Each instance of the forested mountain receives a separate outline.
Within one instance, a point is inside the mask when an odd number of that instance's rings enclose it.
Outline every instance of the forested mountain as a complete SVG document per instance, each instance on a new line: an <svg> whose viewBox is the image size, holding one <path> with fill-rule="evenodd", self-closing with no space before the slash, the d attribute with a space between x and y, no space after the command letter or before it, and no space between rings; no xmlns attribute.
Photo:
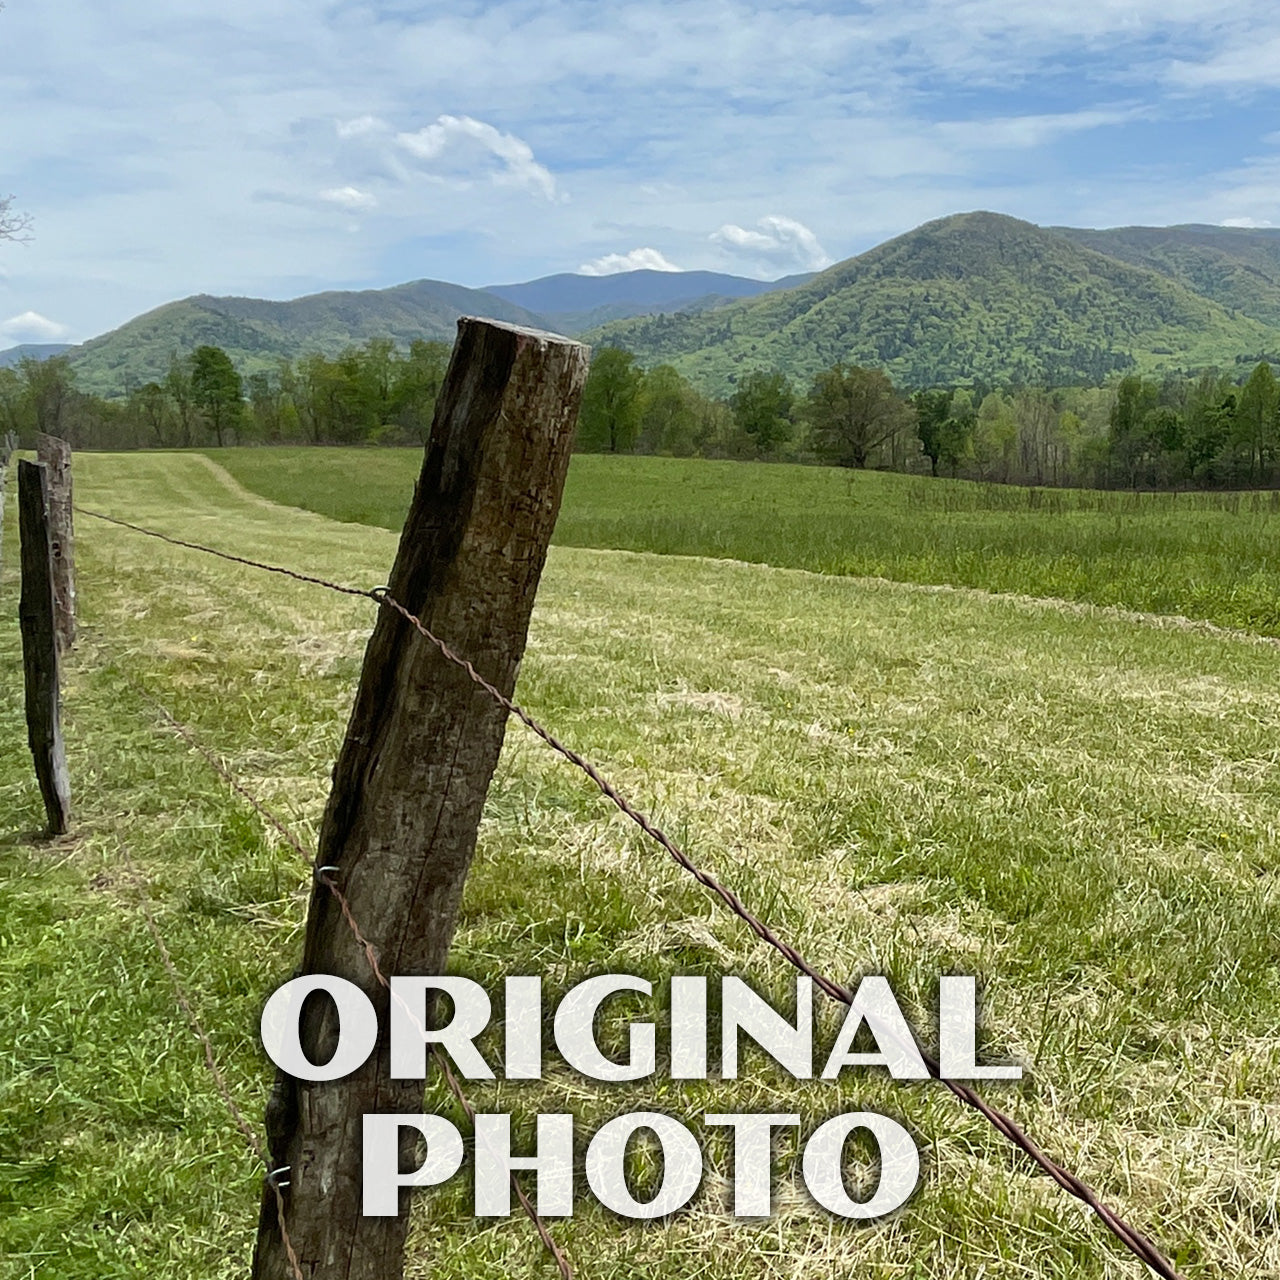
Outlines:
<svg viewBox="0 0 1280 1280"><path fill-rule="evenodd" d="M979 212L939 219L817 274L764 283L719 273L638 271L598 277L563 275L478 291L439 281L419 281L383 290L322 293L285 302L201 295L165 305L69 352L81 388L110 396L164 376L172 354L186 355L205 343L223 348L243 375L274 370L281 359L317 352L331 355L374 338L389 338L403 350L415 338L451 342L459 314L480 315L624 346L646 366L670 362L706 394L725 395L751 370L780 370L799 387L837 361L881 367L900 385L915 387L963 383L1067 385L1097 384L1116 372L1244 367L1280 352L1280 231L1212 227L1130 228L1102 231L1039 227L1003 215Z"/></svg>
<svg viewBox="0 0 1280 1280"><path fill-rule="evenodd" d="M1132 227L1102 230L1059 228L1052 229L1080 244L1138 266L1148 267L1221 304L1224 308L1250 316L1272 326L1280 326L1280 228L1237 228L1193 224L1162 228Z"/></svg>
<svg viewBox="0 0 1280 1280"><path fill-rule="evenodd" d="M273 370L281 360L310 352L335 354L350 345L376 338L389 338L401 346L415 339L453 341L458 316L476 315L544 329L547 321L522 307L485 292L443 282L422 280L382 290L325 292L283 302L244 298L201 295L164 305L70 351L79 386L100 394L118 394L130 386L164 378L172 353L188 354L200 345L215 345L226 351L242 374Z"/></svg>
<svg viewBox="0 0 1280 1280"><path fill-rule="evenodd" d="M281 359L316 352L330 355L372 338L389 338L403 348L415 339L453 342L458 315L475 315L572 335L619 318L667 310L715 308L738 298L809 278L803 275L772 283L709 272L678 273L639 271L600 277L565 275L478 291L442 281L422 280L382 290L325 292L285 302L200 295L162 306L72 350L72 358L81 387L106 395L164 376L172 352L185 354L206 343L226 350L242 374L273 370Z"/></svg>
<svg viewBox="0 0 1280 1280"><path fill-rule="evenodd" d="M1226 308L1160 272L1093 250L1058 232L998 214L977 212L940 219L830 268L799 287L748 299L709 313L629 319L605 326L587 337L630 349L645 364L669 362L707 393L724 394L746 371L776 367L800 383L838 361L882 367L900 386L934 386L973 381L1054 385L1098 383L1115 371L1226 364L1280 349L1280 328Z"/></svg>

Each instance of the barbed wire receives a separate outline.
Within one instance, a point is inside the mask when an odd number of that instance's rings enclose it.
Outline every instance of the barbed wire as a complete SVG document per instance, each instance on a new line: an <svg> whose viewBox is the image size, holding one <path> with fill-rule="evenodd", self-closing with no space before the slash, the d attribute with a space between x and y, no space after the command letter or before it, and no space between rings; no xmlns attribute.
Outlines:
<svg viewBox="0 0 1280 1280"><path fill-rule="evenodd" d="M328 889L356 943L363 953L375 979L401 1007L426 1042L427 1032L414 1012L392 988L380 965L377 952L355 918L348 899L326 869L315 865L317 859L285 823L263 802L238 780L216 754L212 751L162 703L116 666L115 673L146 702L196 751L200 754L229 787L249 803L298 856L313 878ZM544 1246L552 1256L564 1280L574 1280L572 1267L528 1197L514 1170L509 1170L509 1182L523 1211L528 1216ZM438 1044L431 1043L429 1047L453 1096L470 1123L475 1126L476 1113ZM292 1250L281 1216L282 1238L292 1257ZM246 1122L233 1103L233 1112L243 1131ZM218 1076L206 1041L207 1061ZM259 1146L259 1152L269 1169L271 1160ZM282 1195L272 1182L278 1199Z"/></svg>
<svg viewBox="0 0 1280 1280"><path fill-rule="evenodd" d="M216 1059L211 1041L182 982L171 954L152 912L147 890L148 883L132 857L127 845L122 843L119 848L135 887L137 900L149 932L155 944L179 1005L203 1049L204 1059L218 1092L250 1149L264 1166L267 1182L274 1194L282 1242L295 1280L305 1280L286 1225L283 1194L273 1173L271 1159L262 1140L242 1112Z"/></svg>
<svg viewBox="0 0 1280 1280"><path fill-rule="evenodd" d="M242 557L200 544L173 537L109 515L75 505L74 511L160 540L172 545L205 553L231 562L284 576L305 583L321 586L329 590L355 596L369 596L369 590L338 584L322 578Z"/></svg>
<svg viewBox="0 0 1280 1280"><path fill-rule="evenodd" d="M589 779L609 801L698 882L721 900L750 930L835 1001L851 1007L855 994L817 970L801 953L755 915L730 888L695 863L661 828L634 806L581 754L564 744L531 715L481 675L469 661L455 652L414 614L391 595L387 586L362 589L179 539L93 511L76 508L86 513L172 544L348 595L365 596L396 613L439 651L444 658L461 669L483 691ZM974 1110L1065 1191L1086 1205L1116 1239L1163 1280L1186 1280L1146 1236L1104 1203L1089 1185L1050 1157L1015 1121L963 1083L942 1077L939 1060L914 1044L929 1073L963 1103Z"/></svg>

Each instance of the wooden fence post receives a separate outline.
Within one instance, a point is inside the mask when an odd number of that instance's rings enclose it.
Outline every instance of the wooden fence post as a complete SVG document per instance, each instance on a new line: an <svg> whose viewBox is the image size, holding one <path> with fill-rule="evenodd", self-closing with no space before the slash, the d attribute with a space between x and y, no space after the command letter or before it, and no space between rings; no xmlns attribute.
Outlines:
<svg viewBox="0 0 1280 1280"><path fill-rule="evenodd" d="M53 567L48 516L47 478L44 465L22 460L18 466L21 574L19 614L24 666L25 700L29 742L48 819L48 832L52 837L66 833L69 823L69 781L60 726L60 664L55 629Z"/></svg>
<svg viewBox="0 0 1280 1280"><path fill-rule="evenodd" d="M7 432L0 440L0 549L2 549L3 527L3 520L6 484L10 460L17 447L16 436L11 432ZM2 557L0 557L0 564L2 564Z"/></svg>
<svg viewBox="0 0 1280 1280"><path fill-rule="evenodd" d="M589 349L556 336L464 317L437 405L420 475L389 580L389 593L510 697L513 690L533 602L561 498ZM373 630L321 830L317 865L329 867L387 975L443 973L485 797L502 741L507 714L399 616L383 608ZM362 1217L362 1114L421 1111L423 1083L390 1078L386 998L328 889L317 883L311 897L300 974L336 974L360 986L380 1013L379 1044L363 1068L340 1081L312 1084L279 1073L266 1116L273 1164L288 1167L287 1227L307 1280L398 1280L402 1276L408 1193L397 1217ZM253 1280L295 1280L281 1241L274 1193L264 1185ZM331 1002L312 1000L304 1005L299 1040L312 1062L328 1061L339 1029ZM411 1160L414 1136L405 1130L400 1158Z"/></svg>
<svg viewBox="0 0 1280 1280"><path fill-rule="evenodd" d="M73 501L71 465L72 453L69 443L60 437L39 433L37 440L37 457L47 468L48 508L53 565L56 631L60 654L69 651L75 639L76 615L74 573Z"/></svg>

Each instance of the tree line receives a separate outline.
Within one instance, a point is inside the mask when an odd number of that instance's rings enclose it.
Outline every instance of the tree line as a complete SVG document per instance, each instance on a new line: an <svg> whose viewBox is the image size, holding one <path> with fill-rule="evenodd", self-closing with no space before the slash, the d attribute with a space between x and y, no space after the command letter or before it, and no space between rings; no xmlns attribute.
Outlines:
<svg viewBox="0 0 1280 1280"><path fill-rule="evenodd" d="M1261 361L1242 383L1221 370L1153 379L1131 374L1103 387L997 387L980 384L906 392L878 369L837 362L797 388L782 371L759 369L740 375L729 397L706 397L669 363L645 369L624 349L606 346L595 351L583 396L576 447L581 451L827 463L854 468L882 468L1032 485L1160 488L1280 484L1280 386L1269 363ZM26 441L36 429L63 435L79 448L192 447L238 443L413 444L425 440L450 354L445 343L415 341L404 351L382 338L332 356L309 354L243 378L221 347L203 345L186 356L173 355L166 375L110 400L79 391L68 358L26 359L0 373L0 430L13 429Z"/></svg>
<svg viewBox="0 0 1280 1280"><path fill-rule="evenodd" d="M450 353L448 344L416 340L403 352L390 339L376 339L333 356L313 353L243 377L222 348L204 344L185 356L173 355L164 378L129 388L124 396L108 399L78 390L74 369L67 357L23 358L14 368L0 369L0 426L12 429L25 441L37 430L63 435L77 448L117 449L216 446L241 443L408 444L425 442Z"/></svg>
<svg viewBox="0 0 1280 1280"><path fill-rule="evenodd" d="M643 371L626 351L607 348L595 354L581 409L578 448L591 451L660 453L818 462L856 468L874 467L1028 485L1155 488L1271 485L1280 483L1280 386L1269 363L1261 360L1243 383L1219 370L1154 379L1131 374L1103 387L997 387L981 384L907 392L896 387L882 370L838 363L818 373L799 391L781 371L756 370L740 378L727 401L707 400L668 364Z"/></svg>

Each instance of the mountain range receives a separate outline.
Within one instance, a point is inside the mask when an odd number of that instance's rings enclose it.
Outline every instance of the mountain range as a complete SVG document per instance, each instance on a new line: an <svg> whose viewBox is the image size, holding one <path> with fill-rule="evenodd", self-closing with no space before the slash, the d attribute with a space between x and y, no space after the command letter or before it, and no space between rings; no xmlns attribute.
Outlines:
<svg viewBox="0 0 1280 1280"><path fill-rule="evenodd" d="M811 272L769 282L706 271L677 272L649 270L638 270L603 276L559 274L522 284L490 286L485 291L539 313L554 331L575 335L615 320L637 315L713 309L734 300L800 285L813 277Z"/></svg>
<svg viewBox="0 0 1280 1280"><path fill-rule="evenodd" d="M669 361L706 393L723 394L752 369L781 369L799 384L837 360L881 366L902 386L984 382L1094 383L1121 369L1154 372L1251 363L1264 356L1280 360L1280 230L1202 226L1097 230L1039 226L1003 215L977 211L938 219L818 273L765 282L720 273L637 271L604 276L562 275L479 290L428 279L380 290L321 293L283 302L201 295L165 305L68 351L82 387L105 395L164 374L171 355L207 342L225 348L244 373L274 368L281 359L387 336L403 346L415 338L452 341L458 315L472 314L584 337L592 343L625 346L645 365Z"/></svg>
<svg viewBox="0 0 1280 1280"><path fill-rule="evenodd" d="M0 368L16 366L24 357L40 360L63 354L73 349L71 344L51 343L25 343L0 351Z"/></svg>
<svg viewBox="0 0 1280 1280"><path fill-rule="evenodd" d="M453 343L458 316L474 315L572 335L617 318L668 311L710 308L809 278L803 275L772 283L711 272L664 272L643 270L607 276L556 275L529 282L478 290L436 280L421 280L380 290L322 292L287 301L198 295L164 305L67 351L82 389L109 396L165 375L172 352L186 353L205 343L225 349L243 374L276 369L280 361L315 351L333 355L347 346L387 336L403 347L416 338ZM15 360L30 350L14 348Z"/></svg>
<svg viewBox="0 0 1280 1280"><path fill-rule="evenodd" d="M636 317L611 324L592 336L628 348L644 363L670 362L704 390L724 393L744 371L779 368L801 383L838 360L883 367L897 383L913 387L971 382L1063 384L1098 383L1117 370L1156 372L1257 361L1263 354L1280 360L1280 231L1207 227L1102 231L1047 229L999 214L977 212L942 218L832 267L799 286L702 313Z"/></svg>

